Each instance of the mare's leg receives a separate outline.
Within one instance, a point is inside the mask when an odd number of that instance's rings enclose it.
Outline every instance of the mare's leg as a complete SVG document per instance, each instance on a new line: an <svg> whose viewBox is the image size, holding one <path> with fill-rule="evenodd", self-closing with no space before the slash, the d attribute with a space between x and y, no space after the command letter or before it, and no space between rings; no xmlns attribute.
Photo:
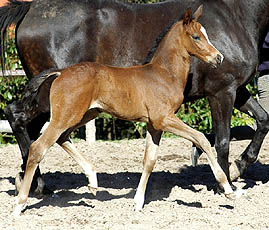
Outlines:
<svg viewBox="0 0 269 230"><path fill-rule="evenodd" d="M223 93L224 92L220 92L213 97L209 97L209 101L211 109L212 119L215 136L215 146L217 154L217 158L218 162L225 174L228 180L231 185L235 189L231 182L230 177L229 168L229 164L228 157L229 159L230 137L230 126L233 108L234 103L236 94L232 92L231 93L227 92Z"/></svg>
<svg viewBox="0 0 269 230"><path fill-rule="evenodd" d="M23 172L18 174L15 181L15 195L19 191L21 183L26 167L28 155L29 150L31 142L37 139L40 133L41 129L49 117L49 93L50 85L57 75L53 74L54 75L49 74L54 70L46 70L36 76L28 83L23 92L21 99L9 105L5 109L5 113L15 136L21 151L23 162L21 167ZM39 167L37 167L31 188L31 190L38 194L48 194L52 192L48 189L47 189L41 176L41 173Z"/></svg>
<svg viewBox="0 0 269 230"><path fill-rule="evenodd" d="M34 142L31 145L29 150L29 154L27 162L26 169L23 181L18 195L16 199L17 204L14 210L14 215L19 215L26 205L26 203L29 193L30 188L35 171L38 165L44 156L48 148L53 144L54 144L59 137L63 131L64 129L55 128L55 127L51 122L50 124L43 134Z"/></svg>
<svg viewBox="0 0 269 230"><path fill-rule="evenodd" d="M43 114L37 118L33 119L39 111L37 106L32 106L28 104L27 107L27 101L23 100L18 101L13 103L5 107L5 113L11 127L14 135L18 143L21 152L23 163L21 166L22 172L16 176L15 185L15 196L18 193L24 174L28 157L29 148L32 141L37 139L38 136L42 127L47 120L48 116L47 114ZM43 181L39 167L38 167L35 174L31 188L31 191L34 191L34 193L38 194L51 193L46 187ZM34 119L36 123L30 123ZM29 95L30 98L33 95Z"/></svg>
<svg viewBox="0 0 269 230"><path fill-rule="evenodd" d="M237 160L231 164L230 169L230 174L231 180L237 179L247 168L250 165L256 161L262 144L265 137L268 132L269 128L269 116L265 110L261 106L249 93L245 87L239 89L237 93L237 99L235 105L237 108L246 113L251 112L256 120L257 128L252 140L245 150Z"/></svg>
<svg viewBox="0 0 269 230"><path fill-rule="evenodd" d="M244 126L237 126L230 129L230 141L251 140L252 140L255 134L255 130L251 127L246 125ZM198 148L194 145L193 144L191 158L192 162L192 166L196 166L198 164L198 160L200 156L201 156L203 152ZM209 141L212 147L215 146L215 134L213 133L209 134L205 134L206 137Z"/></svg>
<svg viewBox="0 0 269 230"><path fill-rule="evenodd" d="M204 151L207 155L208 160L214 175L216 179L224 190L225 194L230 197L232 197L234 193L229 183L225 174L218 163L212 151L210 143L202 133L193 129L185 124L178 118L173 114L170 115L163 120L159 126L163 131L167 131L173 133L186 139L191 141Z"/></svg>
<svg viewBox="0 0 269 230"><path fill-rule="evenodd" d="M162 133L162 131L158 131L153 128L151 124L148 124L147 127L146 146L143 164L143 170L137 190L136 194L134 198L136 205L136 211L138 211L142 209L144 203L146 187L147 185L148 179L154 167L157 157L156 153L158 148Z"/></svg>

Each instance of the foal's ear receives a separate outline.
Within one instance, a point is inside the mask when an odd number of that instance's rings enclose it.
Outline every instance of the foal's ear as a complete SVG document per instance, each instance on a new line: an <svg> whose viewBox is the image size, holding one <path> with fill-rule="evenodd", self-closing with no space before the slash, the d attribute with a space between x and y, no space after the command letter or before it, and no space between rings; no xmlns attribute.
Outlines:
<svg viewBox="0 0 269 230"><path fill-rule="evenodd" d="M199 7L194 14L194 21L197 21L202 14L203 12L203 5L200 5Z"/></svg>
<svg viewBox="0 0 269 230"><path fill-rule="evenodd" d="M183 21L183 25L188 25L192 20L192 12L190 8L188 8L185 13Z"/></svg>

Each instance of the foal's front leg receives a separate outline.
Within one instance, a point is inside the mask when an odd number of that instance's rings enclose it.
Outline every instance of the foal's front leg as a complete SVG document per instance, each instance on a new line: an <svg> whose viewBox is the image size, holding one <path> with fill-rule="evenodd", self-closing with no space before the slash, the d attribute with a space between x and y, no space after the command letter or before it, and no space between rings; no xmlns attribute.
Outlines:
<svg viewBox="0 0 269 230"><path fill-rule="evenodd" d="M146 146L143 164L143 170L137 190L137 191L134 198L136 205L136 211L142 210L145 198L145 192L148 180L149 177L154 167L157 158L157 154L156 153L158 148L162 133L162 131L158 131L153 128L151 124L148 124L147 127Z"/></svg>
<svg viewBox="0 0 269 230"><path fill-rule="evenodd" d="M224 188L224 191L227 197L234 198L240 195L240 194L236 195L233 191L229 182L224 172L218 163L211 149L211 146L209 142L204 135L200 132L193 129L185 124L178 118L173 114L170 114L172 115L166 117L162 122L162 127L159 128L162 128L164 132L165 131L171 132L186 139L191 141L197 146L203 150L207 155L208 160L214 175L216 179L219 183L222 188Z"/></svg>

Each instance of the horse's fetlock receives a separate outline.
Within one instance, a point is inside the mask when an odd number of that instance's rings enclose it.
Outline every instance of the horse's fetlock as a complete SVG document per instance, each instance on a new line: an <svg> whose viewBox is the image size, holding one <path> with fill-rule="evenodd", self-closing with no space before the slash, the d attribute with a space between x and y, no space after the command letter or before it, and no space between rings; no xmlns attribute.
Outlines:
<svg viewBox="0 0 269 230"><path fill-rule="evenodd" d="M251 152L249 154L248 152L247 163L250 164L255 163L257 161L258 155Z"/></svg>
<svg viewBox="0 0 269 230"><path fill-rule="evenodd" d="M215 147L217 152L224 151L228 152L229 147L230 143L230 141L228 140L223 140L219 143L215 143Z"/></svg>

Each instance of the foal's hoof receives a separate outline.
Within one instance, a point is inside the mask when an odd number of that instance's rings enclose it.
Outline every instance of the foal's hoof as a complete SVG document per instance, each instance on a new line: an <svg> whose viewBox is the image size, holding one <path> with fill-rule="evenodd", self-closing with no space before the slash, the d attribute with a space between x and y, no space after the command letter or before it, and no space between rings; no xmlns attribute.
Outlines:
<svg viewBox="0 0 269 230"><path fill-rule="evenodd" d="M26 203L22 204L18 204L17 197L16 199L16 203L13 213L14 216L19 216L21 213L22 212L26 209Z"/></svg>
<svg viewBox="0 0 269 230"><path fill-rule="evenodd" d="M142 210L143 209L144 201L144 196L143 196L136 194L134 198L135 204L135 211L137 212Z"/></svg>
<svg viewBox="0 0 269 230"><path fill-rule="evenodd" d="M247 193L246 190L240 189L235 190L233 193L225 194L225 196L229 199L234 200L240 198L241 196L246 194Z"/></svg>
<svg viewBox="0 0 269 230"><path fill-rule="evenodd" d="M96 196L98 188L97 187L93 187L89 185L88 184L88 188L93 195Z"/></svg>

